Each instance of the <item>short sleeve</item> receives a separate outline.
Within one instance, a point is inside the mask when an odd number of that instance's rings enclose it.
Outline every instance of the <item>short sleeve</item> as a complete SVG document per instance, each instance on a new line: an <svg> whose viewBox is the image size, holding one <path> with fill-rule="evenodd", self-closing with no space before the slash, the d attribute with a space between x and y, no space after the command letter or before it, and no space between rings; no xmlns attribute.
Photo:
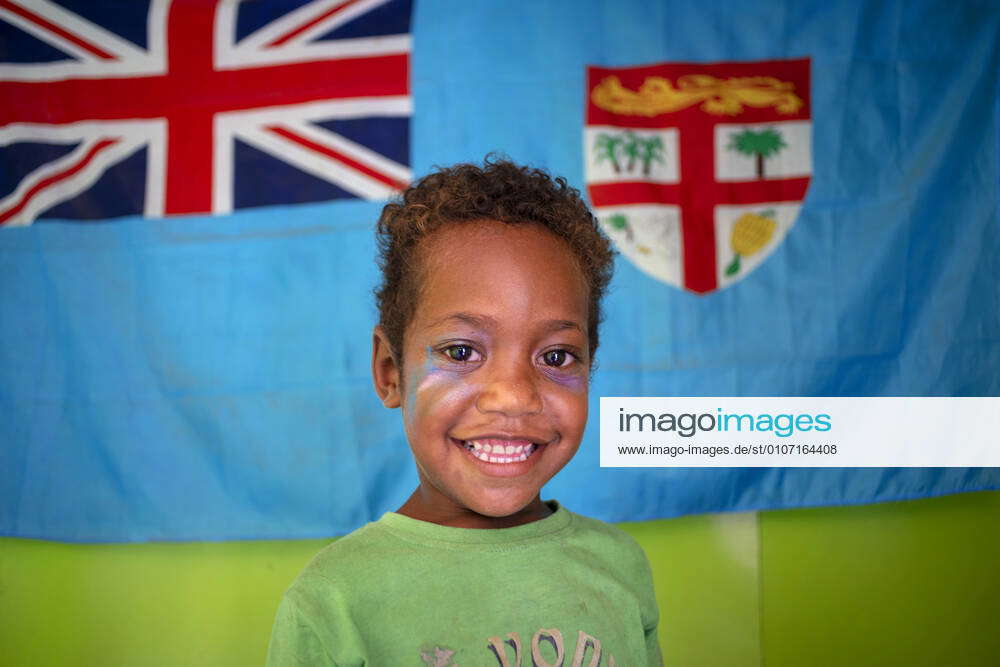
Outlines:
<svg viewBox="0 0 1000 667"><path fill-rule="evenodd" d="M642 548L636 544L641 559L640 572L641 580L640 589L643 593L641 603L647 659L647 664L651 667L663 667L663 660L658 638L658 629L660 617L660 612L655 594L651 567L647 556Z"/></svg>
<svg viewBox="0 0 1000 667"><path fill-rule="evenodd" d="M663 667L663 660L659 644L657 626L655 623L652 627L645 629L645 638L647 659L649 667Z"/></svg>
<svg viewBox="0 0 1000 667"><path fill-rule="evenodd" d="M271 636L267 659L266 667L280 667L304 665L316 666L323 665L331 666L335 664L320 640L311 622L298 606L293 598L286 594L279 606Z"/></svg>

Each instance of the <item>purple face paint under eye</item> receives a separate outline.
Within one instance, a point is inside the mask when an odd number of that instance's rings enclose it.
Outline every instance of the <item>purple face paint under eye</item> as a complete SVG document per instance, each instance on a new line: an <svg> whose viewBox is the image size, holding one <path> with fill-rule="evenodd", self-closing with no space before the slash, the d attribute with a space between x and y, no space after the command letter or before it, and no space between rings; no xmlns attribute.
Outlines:
<svg viewBox="0 0 1000 667"><path fill-rule="evenodd" d="M546 373L547 377L558 384L576 393L585 392L587 388L586 378L578 374L563 374L551 371Z"/></svg>

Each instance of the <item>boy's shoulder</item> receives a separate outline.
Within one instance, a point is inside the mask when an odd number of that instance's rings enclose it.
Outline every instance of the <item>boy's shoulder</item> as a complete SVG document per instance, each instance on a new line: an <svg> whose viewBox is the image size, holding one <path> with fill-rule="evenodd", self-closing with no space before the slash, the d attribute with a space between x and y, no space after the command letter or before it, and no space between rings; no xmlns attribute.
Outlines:
<svg viewBox="0 0 1000 667"><path fill-rule="evenodd" d="M576 534L588 543L609 555L643 562L647 561L644 550L633 537L617 526L589 517L571 512Z"/></svg>
<svg viewBox="0 0 1000 667"><path fill-rule="evenodd" d="M321 577L327 579L342 579L350 581L357 575L370 569L393 552L388 548L391 538L387 532L381 529L378 522L371 522L346 535L335 540L323 548L313 557L300 574L298 578Z"/></svg>

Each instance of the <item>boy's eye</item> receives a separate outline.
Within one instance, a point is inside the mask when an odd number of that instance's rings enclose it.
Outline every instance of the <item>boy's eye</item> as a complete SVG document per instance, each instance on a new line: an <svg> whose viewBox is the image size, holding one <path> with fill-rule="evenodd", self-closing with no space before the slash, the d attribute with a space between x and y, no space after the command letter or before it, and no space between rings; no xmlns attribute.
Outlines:
<svg viewBox="0 0 1000 667"><path fill-rule="evenodd" d="M553 367L562 367L568 364L566 363L572 360L572 355L565 350L560 349L556 349L545 352L542 356L543 362L547 365Z"/></svg>
<svg viewBox="0 0 1000 667"><path fill-rule="evenodd" d="M471 360L476 351L469 345L460 344L458 345L451 345L443 350L444 354L453 361L464 362Z"/></svg>

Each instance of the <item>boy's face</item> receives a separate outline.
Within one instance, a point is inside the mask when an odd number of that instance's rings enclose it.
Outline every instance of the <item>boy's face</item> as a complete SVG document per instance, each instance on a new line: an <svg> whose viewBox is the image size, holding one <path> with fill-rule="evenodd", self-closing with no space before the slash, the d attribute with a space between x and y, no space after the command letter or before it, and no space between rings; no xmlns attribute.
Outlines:
<svg viewBox="0 0 1000 667"><path fill-rule="evenodd" d="M386 405L402 405L406 434L417 463L421 486L416 495L444 521L472 513L488 517L509 517L539 502L539 489L572 458L578 448L586 421L589 365L587 320L588 290L574 256L564 242L539 226L482 221L446 227L425 240L420 250L422 281L415 314L404 335L404 381L395 396L381 392ZM376 381L378 385L378 348L376 343Z"/></svg>

